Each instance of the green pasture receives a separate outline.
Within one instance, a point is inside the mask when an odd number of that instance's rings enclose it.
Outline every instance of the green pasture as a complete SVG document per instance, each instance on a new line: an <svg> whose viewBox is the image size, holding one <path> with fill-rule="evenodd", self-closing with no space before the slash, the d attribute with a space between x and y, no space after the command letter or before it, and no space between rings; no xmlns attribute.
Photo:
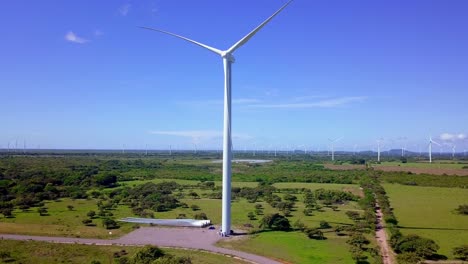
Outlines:
<svg viewBox="0 0 468 264"><path fill-rule="evenodd" d="M15 263L29 263L44 264L67 263L90 263L93 261L98 261L101 263L119 263L117 258L114 258L114 253L124 250L129 254L125 255L130 257L138 251L141 247L113 246L97 246L73 244L59 244L44 242L26 241L0 240L0 253L8 253L14 261L9 261ZM194 264L216 264L220 263L231 264L241 264L246 262L229 257L217 254L213 254L200 251L164 248L164 252L177 256L189 256ZM0 259L0 263L8 263L8 258Z"/></svg>
<svg viewBox="0 0 468 264"><path fill-rule="evenodd" d="M291 213L290 222L293 223L298 219L310 227L315 227L319 226L319 222L323 220L328 221L332 224L352 224L352 221L346 216L345 212L349 210L360 210L356 202L350 202L343 205L339 205L337 211L324 207L318 211L314 211L312 216L306 216L302 213L305 208L302 202L302 195L297 195L299 200L296 204L296 208ZM181 199L181 202L187 203L189 206L194 205L198 205L201 210L194 211L190 208L177 208L173 210L165 212L156 212L154 217L164 219L175 218L180 214L185 214L187 218L192 218L195 214L204 212L214 224L221 224L221 213L222 205L220 199ZM251 220L247 217L248 212L255 212L255 203L250 203L245 199L241 199L232 202L232 224L238 228L242 229L244 224L250 224L257 228L259 221L263 216L261 215L257 216L257 219ZM263 205L264 214L276 213L278 210L271 207L267 202L256 202Z"/></svg>
<svg viewBox="0 0 468 264"><path fill-rule="evenodd" d="M96 226L85 226L81 221L88 218L86 214L92 210L98 212L95 199L85 200L62 199L58 201L49 201L44 204L48 209L48 215L40 216L36 208L31 208L27 211L17 210L14 211L14 218L0 218L0 233L23 234L33 235L58 236L88 237L97 238L111 238L118 237L132 230L132 224L122 223L120 229L106 230L102 225L102 221L100 218L92 219ZM126 206L120 206L116 209L111 211L116 219L124 217L133 216L131 209ZM71 211L66 206L71 205L75 208ZM111 236L108 231L112 232Z"/></svg>
<svg viewBox="0 0 468 264"><path fill-rule="evenodd" d="M248 252L273 258L289 263L329 264L350 264L354 263L346 243L346 237L338 237L333 233L325 233L327 240L315 240L307 238L305 234L298 232L263 232L265 233L256 234L245 240L224 241L217 244L220 246Z"/></svg>
<svg viewBox="0 0 468 264"><path fill-rule="evenodd" d="M453 257L451 252L453 248L467 243L468 239L468 216L460 215L454 212L459 205L468 203L468 189L454 188L427 187L408 186L388 183L383 185L388 195L395 214L399 222L400 230L405 234L417 234L434 240L440 247L439 253L451 258Z"/></svg>
<svg viewBox="0 0 468 264"><path fill-rule="evenodd" d="M408 168L427 168L448 169L461 169L465 166L468 166L468 163L460 163L455 161L445 160L436 160L432 162L434 163L429 163L428 161L422 162L410 162L406 163L398 162L382 162L379 164L372 164L373 167L390 166L398 166Z"/></svg>

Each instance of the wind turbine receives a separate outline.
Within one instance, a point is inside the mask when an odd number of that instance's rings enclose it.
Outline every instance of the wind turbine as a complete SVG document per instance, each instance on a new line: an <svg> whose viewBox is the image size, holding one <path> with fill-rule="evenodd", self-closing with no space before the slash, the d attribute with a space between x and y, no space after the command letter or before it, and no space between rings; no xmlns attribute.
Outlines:
<svg viewBox="0 0 468 264"><path fill-rule="evenodd" d="M383 139L379 139L378 141L377 139L377 146L378 160L376 161L380 162L381 151L381 147L380 143L384 140Z"/></svg>
<svg viewBox="0 0 468 264"><path fill-rule="evenodd" d="M434 143L439 146L441 146L440 144L435 141L433 141L431 136L430 135L429 142L429 162L432 163L432 143Z"/></svg>
<svg viewBox="0 0 468 264"><path fill-rule="evenodd" d="M455 152L456 146L454 143L452 146L452 159L456 158L455 157Z"/></svg>
<svg viewBox="0 0 468 264"><path fill-rule="evenodd" d="M330 141L331 151L332 157L332 161L336 160L334 158L334 144L342 139L342 137L339 138L337 138L333 140L331 139L327 139Z"/></svg>
<svg viewBox="0 0 468 264"><path fill-rule="evenodd" d="M158 29L143 27L142 28L155 31L173 36L204 48L212 52L221 56L223 60L224 70L224 122L223 145L223 182L222 186L223 190L222 195L222 223L221 232L223 236L227 236L230 234L231 226L231 169L232 155L231 144L232 142L231 131L231 66L235 60L233 54L236 50L246 43L271 20L279 13L290 4L294 0L290 0L277 11L257 27L249 33L228 49L223 51L190 39L176 34Z"/></svg>

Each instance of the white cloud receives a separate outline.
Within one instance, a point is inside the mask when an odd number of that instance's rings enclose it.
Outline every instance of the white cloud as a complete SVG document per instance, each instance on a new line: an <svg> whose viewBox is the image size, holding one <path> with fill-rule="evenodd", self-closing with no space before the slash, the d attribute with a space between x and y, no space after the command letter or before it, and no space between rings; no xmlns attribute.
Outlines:
<svg viewBox="0 0 468 264"><path fill-rule="evenodd" d="M79 37L74 33L75 32L70 31L64 37L67 41L75 43L82 44L89 42L89 40Z"/></svg>
<svg viewBox="0 0 468 264"><path fill-rule="evenodd" d="M265 108L329 108L338 107L353 103L357 103L365 101L368 97L361 96L357 97L343 97L330 99L326 99L314 102L302 103L286 103L264 104L255 104L249 105L250 107Z"/></svg>
<svg viewBox="0 0 468 264"><path fill-rule="evenodd" d="M129 13L131 6L132 5L128 3L126 4L121 6L118 10L119 13L123 16L127 16L128 12Z"/></svg>
<svg viewBox="0 0 468 264"><path fill-rule="evenodd" d="M443 133L440 135L440 139L444 141L452 141L463 140L467 138L467 136L466 135L462 133L456 134L447 133Z"/></svg>

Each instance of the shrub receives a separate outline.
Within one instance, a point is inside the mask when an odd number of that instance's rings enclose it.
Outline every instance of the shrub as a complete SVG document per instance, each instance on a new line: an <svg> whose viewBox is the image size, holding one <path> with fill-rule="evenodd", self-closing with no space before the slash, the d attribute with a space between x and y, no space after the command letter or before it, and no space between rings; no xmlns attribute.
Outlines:
<svg viewBox="0 0 468 264"><path fill-rule="evenodd" d="M453 249L453 253L456 258L459 259L464 260L464 261L468 260L468 245L461 245L463 246L456 247Z"/></svg>
<svg viewBox="0 0 468 264"><path fill-rule="evenodd" d="M285 231L290 230L291 228L289 221L286 217L281 215L277 213L273 214L271 214L264 216L260 223L260 228L267 229Z"/></svg>
<svg viewBox="0 0 468 264"><path fill-rule="evenodd" d="M305 232L310 239L322 240L325 239L323 232L317 228L312 228L314 229L309 229L305 230Z"/></svg>
<svg viewBox="0 0 468 264"><path fill-rule="evenodd" d="M331 226L328 222L324 221L320 221L320 229L326 229L331 228Z"/></svg>
<svg viewBox="0 0 468 264"><path fill-rule="evenodd" d="M456 210L459 214L468 215L468 204L462 204L464 205L459 205L459 206Z"/></svg>
<svg viewBox="0 0 468 264"><path fill-rule="evenodd" d="M199 213L194 215L194 219L201 220L207 220L208 218L206 214L202 212L203 213Z"/></svg>

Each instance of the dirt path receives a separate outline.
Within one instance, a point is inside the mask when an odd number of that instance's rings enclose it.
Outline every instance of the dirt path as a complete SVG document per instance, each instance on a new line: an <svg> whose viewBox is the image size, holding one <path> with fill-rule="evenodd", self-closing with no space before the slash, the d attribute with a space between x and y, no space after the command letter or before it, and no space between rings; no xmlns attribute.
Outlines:
<svg viewBox="0 0 468 264"><path fill-rule="evenodd" d="M252 263L265 264L281 264L279 262L260 256L244 252L218 247L214 245L221 238L215 230L188 228L172 228L150 227L142 227L120 238L110 240L61 237L32 236L22 235L0 234L0 239L23 240L31 240L58 243L74 243L92 245L121 245L125 246L140 245L154 245L164 247L168 247L192 249L197 249L233 256ZM224 238L228 240L233 238Z"/></svg>
<svg viewBox="0 0 468 264"><path fill-rule="evenodd" d="M376 204L376 207L379 208L376 213L376 214L378 221L376 235L376 239L380 248L381 253L383 260L383 264L396 264L395 258L395 254L388 243L388 238L383 225L384 224L382 211L381 210L378 204Z"/></svg>

